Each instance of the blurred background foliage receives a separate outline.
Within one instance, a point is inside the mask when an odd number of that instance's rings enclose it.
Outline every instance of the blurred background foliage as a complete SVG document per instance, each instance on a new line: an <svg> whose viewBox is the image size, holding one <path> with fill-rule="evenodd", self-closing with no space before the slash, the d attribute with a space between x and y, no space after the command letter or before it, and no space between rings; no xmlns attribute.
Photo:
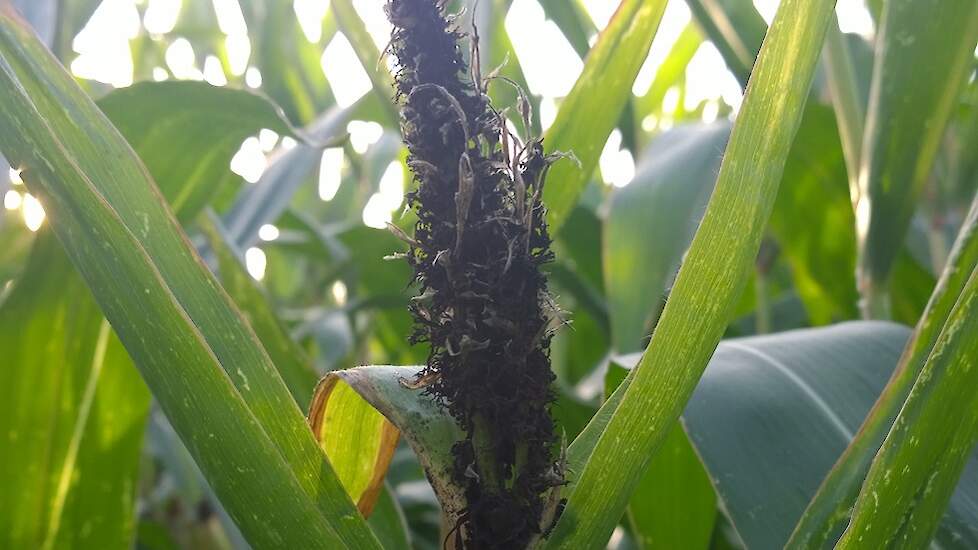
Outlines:
<svg viewBox="0 0 978 550"><path fill-rule="evenodd" d="M243 306L271 355L277 337L284 377L298 402L305 408L317 377L330 370L362 364L420 365L426 358L425 347L405 345L411 330L407 266L383 259L403 247L384 227L388 221L409 229L414 218L404 210L403 193L411 188L390 87L392 63L383 53L391 32L379 0L39 0L18 3L43 39L126 135L147 135L147 143L133 143L148 165L194 178L221 180L211 195L189 199L208 211L189 232L236 302ZM557 261L548 267L554 294L569 323L552 344L559 391L554 413L570 439L579 432L604 396L612 358L643 349L712 190L722 154L758 49L778 0L671 0L622 112L579 201L555 237ZM784 176L756 269L727 335L740 337L860 318L856 276L858 236L850 189L844 114L832 100L836 76L823 58ZM455 0L449 9L464 12L459 27L478 26L483 68L502 65L501 73L527 90L533 107L530 133L546 132L581 71L584 60L617 4L606 0ZM891 319L912 326L920 316L978 184L978 86L972 70L941 135L934 165L915 200L909 231L899 242L888 283ZM246 547L162 413L151 406L139 462L136 546L141 549ZM24 189L16 169L0 170L0 303L28 264L32 242L48 238L42 205ZM281 107L285 121L265 103L220 105L229 120L213 120L189 109L183 121L153 125L179 98L161 88L157 99L130 113L121 89L144 81L204 81L214 86L255 90ZM437 503L412 452L403 444L394 456L381 506L407 525L414 548L440 547ZM851 58L853 106L865 113L881 2L838 0L838 37ZM728 548L739 543L706 486L704 521L715 527L690 547ZM610 543L617 548L653 547L643 536L643 501L636 500ZM187 160L198 147L220 141L233 160L198 171ZM498 106L516 106L515 89L496 83L490 91ZM25 324L6 328L37 338L51 323L30 329ZM690 453L684 440L667 444L680 457ZM38 270L71 269L56 258ZM692 470L686 487L695 486L704 474ZM51 292L66 288L52 273ZM664 491L654 483L639 490ZM305 359L287 368L288 357Z"/></svg>

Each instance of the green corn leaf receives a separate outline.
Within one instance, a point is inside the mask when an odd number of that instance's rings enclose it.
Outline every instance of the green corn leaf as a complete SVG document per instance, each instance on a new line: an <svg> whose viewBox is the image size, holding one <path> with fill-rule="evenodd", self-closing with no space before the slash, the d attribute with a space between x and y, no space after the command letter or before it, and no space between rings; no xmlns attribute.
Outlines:
<svg viewBox="0 0 978 550"><path fill-rule="evenodd" d="M160 191L181 222L187 223L227 185L241 179L228 170L228 162L245 138L266 127L282 135L297 135L280 110L265 97L247 91L216 87L206 83L173 81L156 83L141 83L110 93L98 102L100 108L135 149L158 184ZM201 152L206 152L207 158L201 158Z"/></svg>
<svg viewBox="0 0 978 550"><path fill-rule="evenodd" d="M567 98L563 101L553 124L546 134L544 143L548 152L562 151L573 154L579 163L564 161L555 164L550 172L549 181L561 183L545 188L544 199L548 209L548 221L552 233L556 234L569 215L590 178L606 141L631 94L631 86L648 52L666 4L665 0L623 0L615 14L586 58L584 69Z"/></svg>
<svg viewBox="0 0 978 550"><path fill-rule="evenodd" d="M716 495L706 472L682 427L677 425L670 432L657 452L632 495L627 514L632 536L638 547L643 549L678 548L693 550L709 548L717 516ZM617 388L626 376L627 371L619 365L620 358L613 361L605 378L606 391ZM641 354L631 354L627 360L637 360ZM634 362L629 362L628 369L634 367Z"/></svg>
<svg viewBox="0 0 978 550"><path fill-rule="evenodd" d="M730 126L726 122L708 125L680 127L664 133L648 147L633 182L612 194L603 233L603 270L611 324L613 349L620 354L639 350L645 337L655 325L670 282L699 222L697 214L703 211L712 191L720 161L720 154L730 135Z"/></svg>
<svg viewBox="0 0 978 550"><path fill-rule="evenodd" d="M136 490L144 427L149 407L149 394L122 347L105 322L94 300L48 228L41 229L25 271L0 308L0 347L3 351L3 366L0 370L0 434L0 487L0 546L7 548L125 548L131 545L135 524Z"/></svg>
<svg viewBox="0 0 978 550"><path fill-rule="evenodd" d="M978 40L978 3L970 1L943 2L939 0L895 0L886 3L879 33L867 116L861 149L856 218L860 242L859 281L865 317L885 317L889 315L886 287L893 264L901 250L920 193L929 176L949 116L959 96L963 82L973 69L975 45Z"/></svg>
<svg viewBox="0 0 978 550"><path fill-rule="evenodd" d="M820 548L845 522L871 462L935 345L938 337L969 276L978 267L978 199L976 199L958 237L945 270L890 380L849 446L822 483L795 529L789 544L790 548Z"/></svg>
<svg viewBox="0 0 978 550"><path fill-rule="evenodd" d="M819 481L842 451L896 363L909 330L895 324L858 322L722 341L683 415L683 425L707 470L725 510L747 548L781 548Z"/></svg>
<svg viewBox="0 0 978 550"><path fill-rule="evenodd" d="M725 510L747 548L782 548L793 526L819 482L851 438L896 365L909 331L905 327L885 322L847 322L823 328L788 331L772 335L725 340L719 346L683 414L683 426L708 472ZM978 513L970 496L978 485L978 457L971 456L966 476L960 483L936 537L942 548L967 548L975 545L974 526ZM629 369L639 361L638 353L618 358L615 363ZM835 538L810 547L823 548ZM842 525L836 525L835 537L841 533Z"/></svg>
<svg viewBox="0 0 978 550"><path fill-rule="evenodd" d="M103 316L53 235L46 228L38 239L28 271L22 275L16 291L0 310L0 322L10 327L3 332L14 339L3 348L11 350L4 387L18 388L5 403L12 409L2 417L9 423L3 433L18 433L17 451L2 455L25 463L2 467L14 477L2 483L17 500L4 500L2 517L12 522L3 529L14 547L33 537L35 546L88 545L102 547L128 546L132 530L133 498L143 426L150 397L117 338L108 330L102 334ZM229 160L243 137L264 127L292 133L273 105L257 95L191 82L139 84L105 95L98 104L141 155L179 217L186 219L195 214L227 178ZM51 498L50 505L41 506L23 501L25 497L35 499ZM61 457L45 466L39 455ZM311 392L316 377L310 373L305 392ZM77 523L87 517L91 527L82 530ZM27 525L33 525L34 534L26 534ZM96 357L90 346L101 352Z"/></svg>
<svg viewBox="0 0 978 550"><path fill-rule="evenodd" d="M974 310L978 289L978 277L975 262L978 255L975 235L977 206L959 238L954 255L905 354L905 360L864 427L862 439L836 475L859 478L883 431L898 410L885 440L873 460L854 506L850 525L840 542L842 548L858 547L865 541L879 546L918 547L927 543L933 535L963 468L978 438L978 401L973 390L978 382L974 365L978 358L978 312ZM912 380L913 384L906 401L901 402ZM895 474L900 483L890 482Z"/></svg>
<svg viewBox="0 0 978 550"><path fill-rule="evenodd" d="M234 249L219 222L214 216L201 217L199 225L206 235L218 262L218 269L222 285L245 316L274 363L296 401L302 409L306 409L318 379L317 375L300 347L289 335L286 329L278 318L267 296L246 270L239 252Z"/></svg>
<svg viewBox="0 0 978 550"><path fill-rule="evenodd" d="M827 76L827 85L836 117L850 184L850 196L857 196L860 149L864 126L865 111L864 98L860 93L853 56L846 38L842 33L837 20L830 24L826 37L825 56L825 72Z"/></svg>
<svg viewBox="0 0 978 550"><path fill-rule="evenodd" d="M712 198L687 255L651 341L630 383L580 474L566 508L548 542L548 547L575 548L604 544L624 510L630 494L660 443L665 438L694 388L726 326L749 275L775 198L783 168L802 114L825 29L834 7L832 2L784 1L766 38L726 151Z"/></svg>
<svg viewBox="0 0 978 550"><path fill-rule="evenodd" d="M52 227L155 395L230 513L255 546L295 545L300 547L377 546L376 540L356 512L305 425L302 416L257 338L197 257L136 156L114 128L12 11L0 8L0 150L24 172L24 181L46 206Z"/></svg>

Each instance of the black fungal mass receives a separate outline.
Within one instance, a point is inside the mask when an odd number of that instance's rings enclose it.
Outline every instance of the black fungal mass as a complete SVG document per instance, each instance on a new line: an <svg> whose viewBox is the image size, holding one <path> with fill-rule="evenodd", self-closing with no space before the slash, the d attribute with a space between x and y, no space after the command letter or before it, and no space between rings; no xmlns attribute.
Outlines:
<svg viewBox="0 0 978 550"><path fill-rule="evenodd" d="M465 489L467 505L445 540L459 548L525 548L552 523L563 472L556 455L560 452L549 408L553 399L549 349L555 309L541 265L553 259L541 196L547 169L557 156L545 156L540 139L522 143L507 129L503 115L491 107L484 85L503 78L479 75L477 38L471 39L472 74L459 46L466 37L445 17L443 0L387 0L386 11L395 28L389 50L397 57L396 97L402 108L401 126L417 188L406 197L418 216L413 238L400 234L411 246L408 258L420 293L412 299L411 311L416 323L411 343L426 342L431 346L426 366L415 383L443 404L464 429L467 436L453 447L455 481ZM521 91L518 109L526 129L529 125L529 104Z"/></svg>

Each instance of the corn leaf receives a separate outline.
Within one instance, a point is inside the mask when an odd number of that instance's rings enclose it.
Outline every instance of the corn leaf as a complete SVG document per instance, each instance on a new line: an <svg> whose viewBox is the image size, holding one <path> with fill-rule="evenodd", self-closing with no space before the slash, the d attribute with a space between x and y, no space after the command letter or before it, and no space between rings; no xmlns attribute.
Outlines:
<svg viewBox="0 0 978 550"><path fill-rule="evenodd" d="M370 515L384 486L384 479L395 449L399 435L398 429L386 419L358 394L356 390L344 381L342 374L332 373L325 377L317 387L309 409L308 420L316 439L325 452L342 483L364 517Z"/></svg>
<svg viewBox="0 0 978 550"><path fill-rule="evenodd" d="M3 348L10 350L5 387L18 388L5 403L12 409L2 416L8 423L4 433L19 433L16 452L2 453L11 460L23 460L28 466L12 463L2 469L13 476L2 485L11 488L3 502L9 546L56 547L78 545L105 547L128 546L133 529L134 490L149 395L116 336L108 328L93 298L53 236L46 228L37 241L27 272L22 275L13 295L0 310L0 323L10 326L3 333L15 338ZM105 95L98 104L141 155L179 217L185 219L200 210L203 200L215 193L226 178L228 161L244 136L266 126L287 134L292 132L272 104L252 93L217 88L194 81L140 84ZM305 390L310 393L316 378L311 374ZM43 506L23 499L50 499ZM88 517L90 527L83 529L76 523Z"/></svg>
<svg viewBox="0 0 978 550"><path fill-rule="evenodd" d="M284 117L280 109L264 97L250 92L212 86L208 83L171 81L156 83L140 83L111 93L99 100L98 105L138 153L156 182L163 196L182 223L189 221L227 185L240 179L228 169L227 163L238 149L244 139L266 127L282 135L296 136L297 132Z"/></svg>
<svg viewBox="0 0 978 550"><path fill-rule="evenodd" d="M894 0L885 4L878 42L866 122L862 142L856 211L860 242L859 282L865 316L884 317L889 314L885 290L894 263L901 250L919 196L929 176L944 129L966 78L973 70L975 45L978 40L978 3L969 1L942 2L938 0Z"/></svg>
<svg viewBox="0 0 978 550"><path fill-rule="evenodd" d="M651 341L633 378L580 474L566 508L548 542L548 547L563 548L592 547L606 542L627 504L629 495L690 396L726 326L751 271L767 219L773 206L784 165L803 111L826 26L834 5L830 2L791 0L782 3L764 44L727 148L712 198L684 262Z"/></svg>
<svg viewBox="0 0 978 550"><path fill-rule="evenodd" d="M683 414L683 423L740 538L748 548L782 547L807 500L856 429L896 365L908 333L906 327L884 322L847 322L823 328L788 331L772 335L723 340ZM978 539L974 526L978 516L978 509L969 496L978 488L978 458L972 457L936 538L943 548L973 547ZM615 363L628 369L639 361L638 353L618 358ZM834 543L843 526L835 523L834 538L809 546L818 549Z"/></svg>
<svg viewBox="0 0 978 550"><path fill-rule="evenodd" d="M390 424L397 428L413 449L441 505L446 521L453 525L465 508L464 489L456 483L453 475L454 467L453 445L462 438L462 431L451 416L420 389L409 388L408 384L416 379L422 367L372 365L336 371L324 378L318 389L308 416L318 438L328 451L336 453L337 461L347 464L348 471L353 474L346 477L348 485L359 487L355 492L362 496L369 488L376 487L374 480L378 474L382 476L390 457L384 454L384 460L377 459L386 451L385 442L391 438ZM336 399L348 412L337 414L346 418L327 418L330 399ZM365 434L343 433L355 425L360 426ZM338 387L339 396L330 397Z"/></svg>
<svg viewBox="0 0 978 550"><path fill-rule="evenodd" d="M119 342L112 333L87 288L65 256L53 234L45 226L38 235L28 265L9 296L0 307L0 348L4 349L0 380L4 398L0 399L0 487L0 546L7 548L129 548L135 528L135 502L140 452L150 396Z"/></svg>
<svg viewBox="0 0 978 550"><path fill-rule="evenodd" d="M877 405L877 409L864 426L863 438L835 475L858 479L881 434L895 413L899 411L871 465L853 509L851 522L839 544L843 548L856 547L865 541L880 546L918 547L927 543L934 534L967 460L978 438L978 400L973 390L978 382L974 365L978 358L978 312L974 310L978 289L975 236L977 209L973 207L969 222L958 241L956 253L934 295L911 343L905 352L905 361ZM901 400L912 380L913 385L905 402ZM850 484L835 490L850 491ZM900 483L890 482L895 475ZM956 420L948 423L949 414Z"/></svg>
<svg viewBox="0 0 978 550"><path fill-rule="evenodd" d="M11 9L0 10L0 149L24 174L25 183L44 203L54 230L145 379L237 524L255 546L335 547L339 546L376 547L377 543L317 447L284 383L250 329L197 257L136 156L114 128Z"/></svg>
<svg viewBox="0 0 978 550"><path fill-rule="evenodd" d="M640 350L643 340L655 325L665 299L667 289L699 223L698 213L703 211L713 190L722 151L730 134L730 124L716 123L709 125L680 127L664 133L650 144L632 182L611 196L603 234L603 272L610 316L613 349L620 354Z"/></svg>
<svg viewBox="0 0 978 550"><path fill-rule="evenodd" d="M978 199L976 199L958 237L944 272L912 336L903 352L896 370L853 440L839 460L823 481L796 527L789 545L793 548L820 548L846 521L869 466L931 352L943 327L969 276L978 267Z"/></svg>
<svg viewBox="0 0 978 550"><path fill-rule="evenodd" d="M665 0L623 0L612 19L586 58L584 69L567 98L563 101L553 124L546 133L544 145L549 153L557 151L573 153L579 163L564 161L555 164L550 171L549 180L560 184L548 186L543 193L548 210L548 221L552 233L556 234L569 215L590 178L607 138L615 127L620 113L631 96L631 86L648 52L666 4Z"/></svg>
<svg viewBox="0 0 978 550"><path fill-rule="evenodd" d="M861 142L864 129L865 107L865 97L860 93L854 60L847 40L839 28L838 20L830 24L827 34L824 56L827 85L835 113L844 154L852 196L857 196L858 183L858 172Z"/></svg>
<svg viewBox="0 0 978 550"><path fill-rule="evenodd" d="M909 331L904 327L888 323L855 323L722 341L684 412L683 425L707 470L727 514L747 548L782 548L818 483L848 442L896 363Z"/></svg>
<svg viewBox="0 0 978 550"><path fill-rule="evenodd" d="M201 217L199 224L217 258L219 275L224 288L239 307L265 348L297 403L303 410L307 407L316 384L318 377L299 345L290 337L286 329L278 318L267 296L247 271L240 255L230 242L219 222L212 216Z"/></svg>
<svg viewBox="0 0 978 550"><path fill-rule="evenodd" d="M671 430L635 489L627 511L628 522L636 545L641 549L678 548L693 550L709 548L717 517L717 499L709 477L682 427L678 425ZM641 354L631 354L625 358L617 358L611 364L605 379L607 389L617 388ZM620 366L623 360L629 362L627 369Z"/></svg>

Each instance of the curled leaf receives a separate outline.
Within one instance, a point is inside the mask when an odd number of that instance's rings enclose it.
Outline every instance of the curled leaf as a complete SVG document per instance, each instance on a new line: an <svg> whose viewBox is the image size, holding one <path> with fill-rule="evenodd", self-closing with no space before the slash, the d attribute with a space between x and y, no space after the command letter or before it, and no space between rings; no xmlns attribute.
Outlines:
<svg viewBox="0 0 978 550"><path fill-rule="evenodd" d="M328 456L342 483L365 516L369 514L377 500L401 432L416 454L443 508L446 523L453 526L465 506L464 490L452 478L453 459L452 446L463 437L461 430L450 415L421 390L405 386L401 380L415 380L422 367L412 366L358 366L330 373L320 382L313 397L308 419L317 440Z"/></svg>

